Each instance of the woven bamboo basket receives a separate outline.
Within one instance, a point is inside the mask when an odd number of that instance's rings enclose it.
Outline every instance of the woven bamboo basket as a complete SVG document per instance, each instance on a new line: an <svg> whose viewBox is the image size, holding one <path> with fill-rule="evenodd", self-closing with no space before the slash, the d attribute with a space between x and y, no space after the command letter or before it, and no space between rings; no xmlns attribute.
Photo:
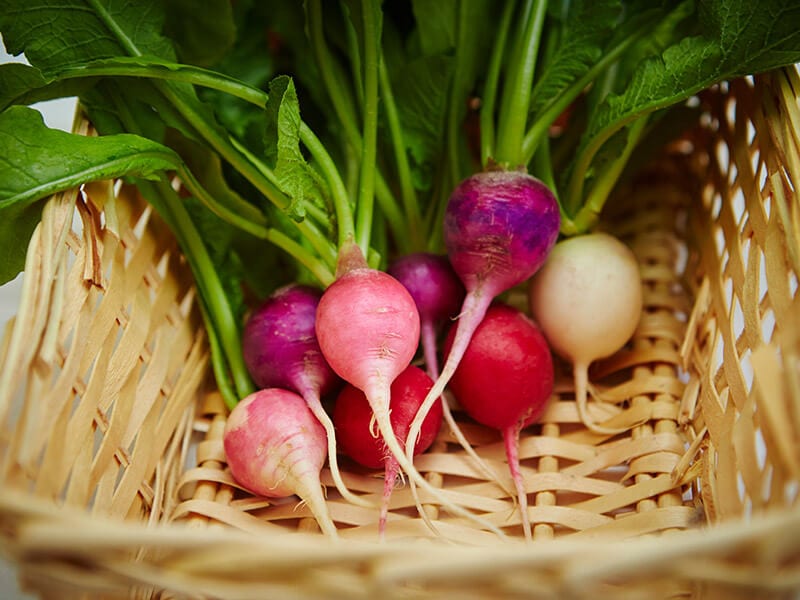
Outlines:
<svg viewBox="0 0 800 600"><path fill-rule="evenodd" d="M525 544L498 434L455 414L472 445L497 473L498 481L487 480L445 428L431 451L416 460L428 480L507 533L504 540L440 509L431 497L421 501L443 537L434 536L418 515L408 486L395 489L384 542L377 541L377 511L348 504L338 496L327 471L322 471L329 508L341 536L335 542L321 535L309 511L294 499L278 502L250 496L237 487L226 468L221 436L227 414L209 372L207 348L191 276L170 233L133 188L118 182L101 182L50 198L29 248L22 303L0 347L0 526L3 554L17 566L22 587L45 598L251 598L770 597L794 597L800 588L800 298L797 293L800 270L800 78L794 68L718 86L699 96L705 113L692 133L673 144L618 192L602 222L632 247L640 262L646 308L633 340L616 355L592 366L591 417L625 432L603 436L582 427L573 399L569 368L558 364L555 396L540 423L525 429L520 450L534 540ZM377 502L383 475L342 463L349 488Z"/></svg>

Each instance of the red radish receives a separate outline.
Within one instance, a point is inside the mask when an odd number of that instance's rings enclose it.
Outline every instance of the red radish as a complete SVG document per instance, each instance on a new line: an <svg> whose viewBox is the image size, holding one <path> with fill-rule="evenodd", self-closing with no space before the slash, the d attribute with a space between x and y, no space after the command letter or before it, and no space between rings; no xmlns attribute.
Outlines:
<svg viewBox="0 0 800 600"><path fill-rule="evenodd" d="M296 392L304 398L312 412L325 429L328 442L328 455L331 473L334 483L344 498L351 502L364 506L372 506L348 490L343 481L338 467L335 434L333 423L321 404L321 397L333 391L340 380L328 363L320 350L315 331L316 312L322 292L310 286L290 284L276 291L255 310L246 323L243 334L243 352L245 363L256 384L261 388L279 387Z"/></svg>
<svg viewBox="0 0 800 600"><path fill-rule="evenodd" d="M467 292L457 324L452 347L441 373L434 383L410 429L409 439L414 439L419 434L421 423L431 406L441 395L457 367L476 328L483 318L492 301L497 295L526 280L539 269L556 241L560 224L560 214L555 196L542 182L522 171L488 171L475 174L461 182L452 193L447 206L444 223L445 240L451 264L463 282Z"/></svg>
<svg viewBox="0 0 800 600"><path fill-rule="evenodd" d="M273 498L283 498L296 494L308 505L323 532L333 538L337 537L337 530L328 512L322 491L320 472L327 456L326 433L299 394L279 388L268 388L251 394L239 402L230 413L226 424L223 440L227 463L235 480L253 494Z"/></svg>
<svg viewBox="0 0 800 600"><path fill-rule="evenodd" d="M592 233L567 239L557 244L541 271L532 279L529 290L530 309L555 353L572 362L575 387L576 403L581 420L589 429L602 434L614 434L624 430L601 426L591 420L586 411L589 365L596 359L607 357L619 350L632 336L639 322L643 305L640 273L637 261L631 250L615 237L605 233Z"/></svg>
<svg viewBox="0 0 800 600"><path fill-rule="evenodd" d="M420 320L415 303L407 289L393 277L384 272L368 268L359 248L354 242L342 246L336 279L324 292L317 309L316 332L322 353L336 373L346 381L365 393L382 438L402 469L417 484L439 500L447 510L474 520L500 535L499 529L445 498L444 494L429 484L413 466L413 446L408 457L394 435L389 417L390 387L395 378L410 364L419 344ZM420 514L432 530L436 530L424 511Z"/></svg>
<svg viewBox="0 0 800 600"><path fill-rule="evenodd" d="M522 312L508 305L497 303L491 306L476 330L450 382L451 389L463 408L475 421L500 431L503 435L510 472L517 492L525 538L530 539L531 533L527 507L527 496L520 472L519 455L519 437L521 430L541 416L552 393L554 376L552 357L546 341L536 324ZM453 327L445 340L445 350L450 352L458 331Z"/></svg>
<svg viewBox="0 0 800 600"><path fill-rule="evenodd" d="M390 497L399 473L399 465L381 438L375 434L373 413L363 392L348 384L340 392L334 405L333 418L337 430L340 450L362 466L373 469L384 467L384 489L379 521L379 536L384 535ZM408 366L391 384L390 419L395 436L400 444L405 444L409 426L433 381L425 372L414 366ZM436 403L424 421L420 436L414 449L415 455L426 451L433 443L441 427L442 419L441 403Z"/></svg>

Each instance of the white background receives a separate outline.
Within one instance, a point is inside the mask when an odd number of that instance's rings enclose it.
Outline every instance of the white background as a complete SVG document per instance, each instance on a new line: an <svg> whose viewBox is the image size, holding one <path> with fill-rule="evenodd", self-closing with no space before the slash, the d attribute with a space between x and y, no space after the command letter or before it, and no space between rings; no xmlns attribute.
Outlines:
<svg viewBox="0 0 800 600"><path fill-rule="evenodd" d="M66 130L70 130L75 108L75 99L61 99L33 105L41 111L48 126ZM5 328L7 321L16 314L21 290L22 276L18 276L15 280L4 285L0 286L0 335ZM27 600L35 597L21 592L17 583L15 570L6 559L0 548L0 600ZM4 47L0 42L0 64L10 62L25 62L22 58L9 56L5 51Z"/></svg>

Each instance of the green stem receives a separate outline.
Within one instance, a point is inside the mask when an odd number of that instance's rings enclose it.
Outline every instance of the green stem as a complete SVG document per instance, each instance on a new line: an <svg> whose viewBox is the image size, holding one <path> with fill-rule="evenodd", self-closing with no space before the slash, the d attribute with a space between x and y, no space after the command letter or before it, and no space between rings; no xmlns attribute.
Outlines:
<svg viewBox="0 0 800 600"><path fill-rule="evenodd" d="M493 158L495 145L495 108L498 90L498 84L513 11L515 4L515 0L507 0L504 7L500 23L496 35L495 42L487 72L487 76L480 111L481 147L481 163L486 169L490 158Z"/></svg>
<svg viewBox="0 0 800 600"><path fill-rule="evenodd" d="M545 136L550 126L563 111L597 78L600 73L611 65L637 40L639 36L631 36L610 50L581 77L575 81L543 107L533 124L524 137L522 153L526 164L530 161L536 151L537 146Z"/></svg>
<svg viewBox="0 0 800 600"><path fill-rule="evenodd" d="M379 90L379 61L380 28L378 22L380 7L371 0L362 0L362 15L364 34L364 103L362 132L362 147L356 218L356 243L361 247L363 254L367 257L372 231L372 221L375 199L375 177L377 154L378 106Z"/></svg>
<svg viewBox="0 0 800 600"><path fill-rule="evenodd" d="M511 73L509 84L504 90L504 99L500 121L497 152L497 161L512 168L523 165L522 146L528 113L539 44L546 11L547 2L543 0L533 0L533 9L525 24L523 35L520 41L519 56Z"/></svg>
<svg viewBox="0 0 800 600"><path fill-rule="evenodd" d="M420 212L407 155L403 133L388 74L383 61L381 61L380 70L381 95L383 99L384 112L389 129L396 163L400 192L405 212L405 223L404 228L411 239L411 248L421 249L424 243Z"/></svg>
<svg viewBox="0 0 800 600"><path fill-rule="evenodd" d="M207 316L206 327L214 332L209 334L218 340L220 355L215 358L219 362L214 368L215 372L229 373L232 380L233 389L223 382L220 386L221 393L235 392L236 396L226 398L226 404L234 404L255 390L244 362L238 322L227 300L227 296L200 235L177 194L165 180L156 183L141 181L137 185L170 226L191 268ZM227 365L227 370L220 363L223 359Z"/></svg>
<svg viewBox="0 0 800 600"><path fill-rule="evenodd" d="M301 121L300 130L300 139L312 156L330 188L338 223L338 242L339 246L348 238L354 237L355 233L352 213L346 188L339 172L333 160L322 143L313 132L305 123Z"/></svg>
<svg viewBox="0 0 800 600"><path fill-rule="evenodd" d="M455 57L455 68L450 85L449 104L447 115L447 151L449 182L450 188L455 188L460 181L461 161L461 152L462 146L459 142L458 136L465 100L462 96L463 81L466 77L466 66L464 58L466 49L463 37L464 23L466 11L463 5L464 0L457 2L458 12Z"/></svg>
<svg viewBox="0 0 800 600"><path fill-rule="evenodd" d="M633 151L641 138L649 119L645 114L630 125L625 146L620 156L604 168L598 176L587 197L585 202L573 220L571 226L573 230L563 232L569 235L582 233L589 230L595 223L610 193L628 162Z"/></svg>
<svg viewBox="0 0 800 600"><path fill-rule="evenodd" d="M360 148L360 143L355 141L361 139L356 122L353 100L345 87L341 83L344 79L342 71L338 64L332 57L325 41L321 0L310 0L306 3L307 15L307 21L311 45L322 79L335 112L343 128L349 143L356 147Z"/></svg>
<svg viewBox="0 0 800 600"><path fill-rule="evenodd" d="M323 287L327 287L334 281L335 277L333 272L326 263L311 253L303 246L278 229L270 228L267 232L266 239L276 246L283 250L291 256L298 262L303 265L316 277Z"/></svg>

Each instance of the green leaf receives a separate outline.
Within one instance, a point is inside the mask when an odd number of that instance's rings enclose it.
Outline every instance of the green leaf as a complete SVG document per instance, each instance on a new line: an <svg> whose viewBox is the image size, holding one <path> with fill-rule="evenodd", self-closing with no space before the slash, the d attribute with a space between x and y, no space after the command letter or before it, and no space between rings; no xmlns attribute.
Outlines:
<svg viewBox="0 0 800 600"><path fill-rule="evenodd" d="M235 43L236 35L232 6L230 0L205 0L200 8L195 0L168 0L164 3L166 7L166 19L164 31L173 40L181 62L205 66L211 65L222 59Z"/></svg>
<svg viewBox="0 0 800 600"><path fill-rule="evenodd" d="M96 138L85 137L47 128L39 112L26 107L11 107L0 114L0 199L0 256L0 284L9 281L23 268L27 242L41 212L40 200L59 191L69 189L90 181L132 175L148 179L158 179L163 171L173 169L180 164L180 158L170 149L146 139L127 134Z"/></svg>
<svg viewBox="0 0 800 600"><path fill-rule="evenodd" d="M293 81L285 76L280 76L270 84L270 92L266 115L265 142L268 159L274 159L275 173L279 187L291 200L285 212L293 219L299 222L305 218L307 203L315 203L327 210L324 201L323 185L319 176L306 161L300 149L300 135L301 119L299 103Z"/></svg>
<svg viewBox="0 0 800 600"><path fill-rule="evenodd" d="M435 55L421 57L404 65L395 72L392 84L404 138L408 153L415 187L421 190L431 189L434 172L444 145L444 137L448 96L447 86L442 85L442 81L449 81L452 75L454 59L451 55Z"/></svg>
<svg viewBox="0 0 800 600"><path fill-rule="evenodd" d="M588 71L591 66L599 60L602 55L604 46L612 34L621 12L620 0L575 0L566 4L566 15L559 15L561 22L553 21L549 30L554 37L549 39L553 46L548 49L547 61L533 89L530 102L530 111L535 113Z"/></svg>
<svg viewBox="0 0 800 600"><path fill-rule="evenodd" d="M694 23L696 35L686 36L682 28L659 31L659 35L670 35L672 42L660 55L650 56L638 64L620 93L610 93L592 114L580 145L574 167L565 180L569 181L567 205L571 212L581 207L586 195L585 183L587 176L596 170L592 165L605 144L621 129L659 110L679 103L715 83L800 62L800 5L779 0L763 0L754 4L743 0L708 0L699 2L697 13L685 21ZM683 17L680 5L676 10Z"/></svg>
<svg viewBox="0 0 800 600"><path fill-rule="evenodd" d="M24 52L30 64L37 67L46 75L93 60L113 57L150 55L175 62L176 55L171 43L162 33L164 25L164 6L162 0L140 0L136 2L125 0L5 0L3 9L0 13L0 27L7 50L14 55Z"/></svg>
<svg viewBox="0 0 800 600"><path fill-rule="evenodd" d="M436 55L448 52L452 52L456 45L458 17L458 0L412 0L412 7L417 26L418 42L423 55Z"/></svg>

